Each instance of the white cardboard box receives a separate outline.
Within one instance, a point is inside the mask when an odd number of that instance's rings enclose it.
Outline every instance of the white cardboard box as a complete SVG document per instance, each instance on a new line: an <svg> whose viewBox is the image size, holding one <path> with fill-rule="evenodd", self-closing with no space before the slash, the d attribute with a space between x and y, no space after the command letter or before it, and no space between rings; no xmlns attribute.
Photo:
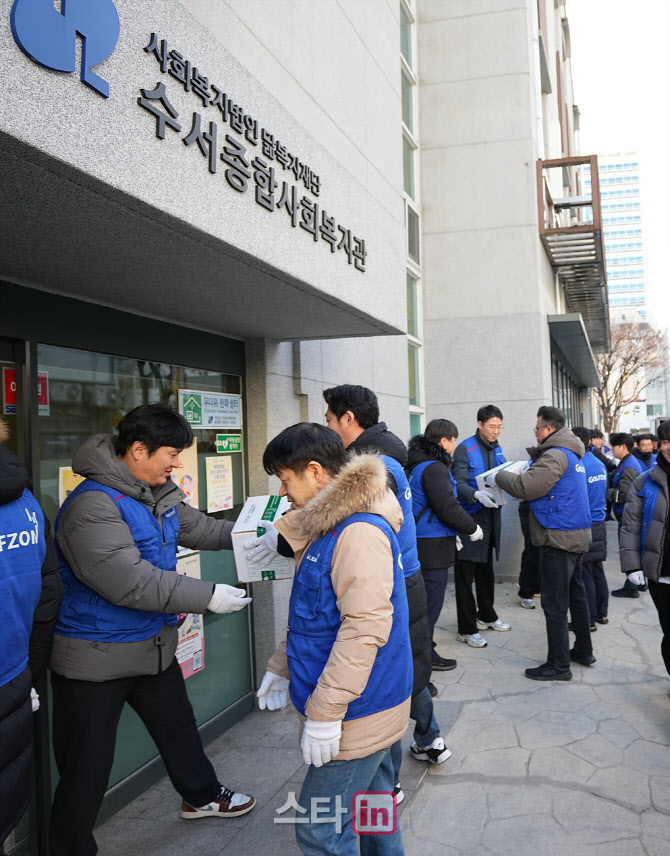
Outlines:
<svg viewBox="0 0 670 856"><path fill-rule="evenodd" d="M518 499L503 491L497 484L495 480L495 474L503 470L516 474L521 474L527 471L530 465L527 461L506 462L486 472L476 476L477 486L479 490L486 489L493 497L498 505L501 506L511 501L515 501Z"/></svg>
<svg viewBox="0 0 670 856"><path fill-rule="evenodd" d="M292 577L295 569L295 559L278 556L268 564L256 564L248 563L243 545L247 541L257 536L258 523L263 520L274 522L291 506L285 497L267 495L248 498L239 517L236 521L232 533L233 548L238 578L238 582L255 582L288 578Z"/></svg>

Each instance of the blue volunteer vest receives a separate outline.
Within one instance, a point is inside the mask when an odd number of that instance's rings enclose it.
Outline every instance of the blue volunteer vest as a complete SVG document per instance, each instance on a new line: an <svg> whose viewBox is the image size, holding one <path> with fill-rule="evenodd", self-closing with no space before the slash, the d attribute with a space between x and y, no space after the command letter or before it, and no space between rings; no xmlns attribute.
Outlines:
<svg viewBox="0 0 670 856"><path fill-rule="evenodd" d="M356 513L341 522L332 530L309 545L294 576L289 608L289 629L286 648L290 674L289 692L292 702L300 713L304 714L307 700L314 690L329 657L342 621L331 580L332 560L337 539L349 524L363 522L377 526L389 539L393 553L394 581L391 601L393 608L392 628L387 643L378 649L366 687L360 697L349 702L344 721L356 719L389 709L401 703L411 695L413 672L408 624L409 620L404 578L397 540L389 524L377 514ZM360 573L365 574L366 568L361 566Z"/></svg>
<svg viewBox="0 0 670 856"><path fill-rule="evenodd" d="M650 471L656 465L657 461L657 456L652 454L649 460L646 461L642 459L635 456L642 469L642 472Z"/></svg>
<svg viewBox="0 0 670 856"><path fill-rule="evenodd" d="M409 484L412 492L412 506L414 518L416 522L416 538L438 538L458 535L458 531L448 526L438 519L429 505L421 480L426 467L434 463L434 459L417 464L410 472ZM454 496L457 496L457 483L449 470L449 476Z"/></svg>
<svg viewBox="0 0 670 856"><path fill-rule="evenodd" d="M31 493L26 488L21 497L0 507L0 601L2 605L2 630L0 634L0 687L6 684L23 672L27 665L29 639L33 623L33 615L41 594L41 569L46 553L44 534L44 517L39 505Z"/></svg>
<svg viewBox="0 0 670 856"><path fill-rule="evenodd" d="M395 480L397 487L396 495L403 514L403 524L396 536L400 550L405 579L413 576L420 568L416 540L416 527L413 513L412 492L403 468L399 462L390 456L380 455L381 459Z"/></svg>
<svg viewBox="0 0 670 856"><path fill-rule="evenodd" d="M589 505L590 509L592 523L606 520L607 489L607 471L605 465L594 456L591 451L587 451L582 461L586 470Z"/></svg>
<svg viewBox="0 0 670 856"><path fill-rule="evenodd" d="M59 549L59 570L64 588L64 595L56 626L56 633L66 637L112 642L129 642L146 640L159 633L164 623L175 625L178 619L175 615L133 609L113 604L80 581L73 572ZM161 570L175 571L179 529L180 525L176 506L162 514L160 523L144 504L112 488L87 479L70 494L63 504L56 520L55 529L57 533L63 511L74 498L87 491L100 491L108 495L116 504L129 529L142 558Z"/></svg>
<svg viewBox="0 0 670 856"><path fill-rule="evenodd" d="M636 457L631 454L626 460L620 463L614 474L612 485L613 488L618 488L624 471L627 468L631 467L636 470L641 475L644 471L640 462ZM616 515L622 515L624 510L625 503L614 503L612 509Z"/></svg>
<svg viewBox="0 0 670 856"><path fill-rule="evenodd" d="M464 440L460 445L465 447L467 452L469 471L468 484L477 491L479 489L475 477L505 462L505 457L499 444L493 450L493 467L489 467L487 463L486 458L477 440L476 434L472 436ZM461 502L462 507L470 516L484 507L479 502L467 503Z"/></svg>
<svg viewBox="0 0 670 856"><path fill-rule="evenodd" d="M642 521L640 537L640 556L643 557L646 547L646 539L650 525L653 519L660 488L656 482L648 477L650 470L644 474L644 484L641 490L638 491L638 495L642 498Z"/></svg>
<svg viewBox="0 0 670 856"><path fill-rule="evenodd" d="M538 521L544 528L563 531L587 529L591 529L591 515L588 496L586 468L575 453L563 447L555 446L567 457L567 469L561 478L545 496L529 501L529 506Z"/></svg>

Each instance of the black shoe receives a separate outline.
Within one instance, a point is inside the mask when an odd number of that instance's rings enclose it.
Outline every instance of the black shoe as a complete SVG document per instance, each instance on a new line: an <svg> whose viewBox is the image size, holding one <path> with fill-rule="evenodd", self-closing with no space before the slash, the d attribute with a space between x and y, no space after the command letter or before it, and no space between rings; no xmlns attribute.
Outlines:
<svg viewBox="0 0 670 856"><path fill-rule="evenodd" d="M433 659L432 664L432 670L439 671L447 671L455 669L457 665L457 660L443 658L439 656L436 656L436 659Z"/></svg>
<svg viewBox="0 0 670 856"><path fill-rule="evenodd" d="M648 591L648 587L647 583L645 583L637 586L639 592L644 592Z"/></svg>
<svg viewBox="0 0 670 856"><path fill-rule="evenodd" d="M570 669L560 670L546 663L542 665L534 668L529 668L525 670L526 677L533 680L542 681L550 681L554 680L567 681L572 679L572 674Z"/></svg>
<svg viewBox="0 0 670 856"><path fill-rule="evenodd" d="M592 654L580 654L571 649L570 652L570 659L584 666L592 666L596 661L596 657Z"/></svg>
<svg viewBox="0 0 670 856"><path fill-rule="evenodd" d="M611 596L618 597L639 598L640 595L638 590L634 589L628 589L624 587L610 592Z"/></svg>
<svg viewBox="0 0 670 856"><path fill-rule="evenodd" d="M595 623L594 623L590 625L590 632L593 632L592 633L597 631L597 627ZM574 633L573 628L573 623L569 621L568 626L568 630Z"/></svg>
<svg viewBox="0 0 670 856"><path fill-rule="evenodd" d="M427 683L427 687L429 691L431 697L435 697L437 696L439 691L437 687L431 682Z"/></svg>
<svg viewBox="0 0 670 856"><path fill-rule="evenodd" d="M605 625L609 623L609 620L607 616L602 616L595 619L598 624Z"/></svg>

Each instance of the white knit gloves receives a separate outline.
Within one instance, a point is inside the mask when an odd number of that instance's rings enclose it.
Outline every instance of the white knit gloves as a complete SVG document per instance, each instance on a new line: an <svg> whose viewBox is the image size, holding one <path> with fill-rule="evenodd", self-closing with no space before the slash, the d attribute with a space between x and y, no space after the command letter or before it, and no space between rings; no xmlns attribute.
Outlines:
<svg viewBox="0 0 670 856"><path fill-rule="evenodd" d="M271 711L281 709L287 705L287 692L289 685L289 680L283 677L277 675L269 671L266 671L257 694L259 706L261 710L267 709Z"/></svg>
<svg viewBox="0 0 670 856"><path fill-rule="evenodd" d="M339 752L342 725L342 721L318 721L307 718L304 727L301 744L304 762L319 767L333 759Z"/></svg>
<svg viewBox="0 0 670 856"><path fill-rule="evenodd" d="M225 584L215 584L213 595L206 608L215 613L226 614L238 611L245 607L251 602L252 598L243 596L246 594L245 589L235 587Z"/></svg>

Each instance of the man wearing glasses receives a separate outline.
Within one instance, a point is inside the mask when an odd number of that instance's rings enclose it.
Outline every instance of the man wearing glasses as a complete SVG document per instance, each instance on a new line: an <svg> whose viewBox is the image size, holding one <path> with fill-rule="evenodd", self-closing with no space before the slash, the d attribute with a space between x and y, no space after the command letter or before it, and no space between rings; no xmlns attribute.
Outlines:
<svg viewBox="0 0 670 856"><path fill-rule="evenodd" d="M457 483L457 494L463 508L483 530L483 539L478 541L466 541L458 555L454 572L459 640L475 648L486 647L487 643L478 630L510 631L510 625L499 618L494 608L494 587L493 550L499 560L501 533L501 511L490 493L477 487L476 477L506 461L497 438L504 427L502 411L492 404L478 409L476 432L461 443L454 451L452 473ZM474 581L476 598L472 590Z"/></svg>
<svg viewBox="0 0 670 856"><path fill-rule="evenodd" d="M496 475L496 483L513 496L527 501L530 508L530 531L532 543L542 550L542 605L545 615L548 643L547 661L540 666L526 669L525 674L529 679L542 681L571 679L570 660L585 666L595 663L591 640L588 606L581 573L581 555L589 550L591 543L591 519L585 466L582 460L585 454L584 444L565 424L565 415L555 407L543 406L538 411L535 432L539 444L527 450L533 463L526 473L516 475L502 471ZM570 650L567 615L569 607L576 639L574 648Z"/></svg>

